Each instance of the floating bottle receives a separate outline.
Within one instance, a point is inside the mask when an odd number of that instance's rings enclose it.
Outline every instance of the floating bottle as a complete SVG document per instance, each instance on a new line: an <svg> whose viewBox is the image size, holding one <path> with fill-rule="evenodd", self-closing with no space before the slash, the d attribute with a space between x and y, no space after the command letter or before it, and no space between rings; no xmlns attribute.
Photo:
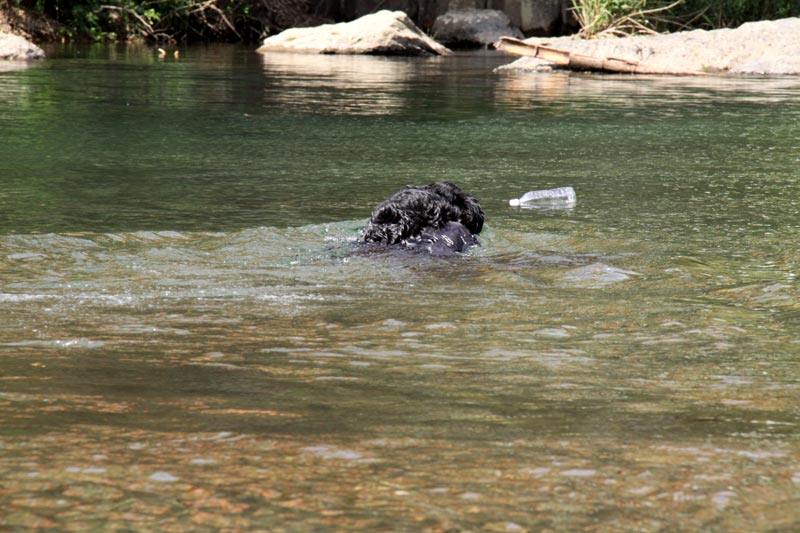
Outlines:
<svg viewBox="0 0 800 533"><path fill-rule="evenodd" d="M576 202L576 195L574 189L569 186L543 190L537 190L528 192L518 199L513 199L509 200L509 206L527 206L568 207L574 206Z"/></svg>

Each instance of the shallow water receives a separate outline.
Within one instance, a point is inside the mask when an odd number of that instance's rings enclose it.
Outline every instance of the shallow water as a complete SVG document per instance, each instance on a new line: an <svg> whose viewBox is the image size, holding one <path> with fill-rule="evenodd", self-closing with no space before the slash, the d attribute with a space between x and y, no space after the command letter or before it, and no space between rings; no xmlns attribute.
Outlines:
<svg viewBox="0 0 800 533"><path fill-rule="evenodd" d="M800 526L800 298L797 277L800 245L800 81L774 78L639 78L559 74L523 75L492 73L506 58L485 53L436 59L261 56L238 46L183 48L180 60L158 60L149 48L62 48L50 49L51 61L22 71L0 73L0 401L0 525L7 528L322 531L792 530ZM489 218L479 248L456 258L360 250L351 245L374 205L403 183L454 180L481 200ZM574 209L521 210L506 204L529 189L573 185L579 198Z"/></svg>

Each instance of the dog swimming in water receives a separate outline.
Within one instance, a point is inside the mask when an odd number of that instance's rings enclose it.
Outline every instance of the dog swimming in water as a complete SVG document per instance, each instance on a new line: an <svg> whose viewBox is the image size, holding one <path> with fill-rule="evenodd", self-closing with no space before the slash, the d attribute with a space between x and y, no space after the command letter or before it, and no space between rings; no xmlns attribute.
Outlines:
<svg viewBox="0 0 800 533"><path fill-rule="evenodd" d="M407 185L377 206L362 234L361 241L365 243L373 243L387 245L398 245L435 254L444 254L452 252L463 252L478 243L476 235L480 233L483 227L485 216L478 200L450 182L438 182L420 186Z"/></svg>

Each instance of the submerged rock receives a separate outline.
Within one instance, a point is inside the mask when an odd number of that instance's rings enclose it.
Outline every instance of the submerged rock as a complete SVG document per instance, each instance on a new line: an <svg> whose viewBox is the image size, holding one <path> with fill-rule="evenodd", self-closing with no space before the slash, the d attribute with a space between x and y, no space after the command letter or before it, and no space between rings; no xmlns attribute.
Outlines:
<svg viewBox="0 0 800 533"><path fill-rule="evenodd" d="M273 52L288 52L334 54L411 55L447 55L451 51L423 33L404 12L383 10L346 23L330 24L308 28L291 28L277 35L266 38L258 51L262 53Z"/></svg>
<svg viewBox="0 0 800 533"><path fill-rule="evenodd" d="M450 46L473 47L488 47L504 36L514 37L520 39L524 37L519 29L511 26L509 17L503 11L488 9L459 9L449 11L437 18L433 24L432 33L438 41Z"/></svg>
<svg viewBox="0 0 800 533"><path fill-rule="evenodd" d="M618 38L614 37L586 40L573 37L529 39L525 42L554 48L575 54L606 58L616 58L636 62L644 66L665 72L700 72L715 73L793 75L800 74L800 18L789 18L780 20L752 22L744 24L736 29L698 30L669 34ZM553 64L539 59L525 57L498 69L503 70L539 71L553 69Z"/></svg>
<svg viewBox="0 0 800 533"><path fill-rule="evenodd" d="M0 31L0 59L6 60L19 61L41 60L45 59L45 54L43 50L36 45L24 38L20 36Z"/></svg>
<svg viewBox="0 0 800 533"><path fill-rule="evenodd" d="M161 471L156 472L149 476L150 480L159 482L166 483L174 482L179 480L179 478L167 472Z"/></svg>
<svg viewBox="0 0 800 533"><path fill-rule="evenodd" d="M599 262L590 265L570 270L564 275L564 279L570 286L589 287L600 287L627 280L639 274L635 272L614 267Z"/></svg>

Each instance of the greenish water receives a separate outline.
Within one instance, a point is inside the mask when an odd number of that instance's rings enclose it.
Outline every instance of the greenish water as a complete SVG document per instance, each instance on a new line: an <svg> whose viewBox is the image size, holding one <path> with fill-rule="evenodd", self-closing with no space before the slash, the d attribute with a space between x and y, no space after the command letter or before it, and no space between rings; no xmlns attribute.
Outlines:
<svg viewBox="0 0 800 533"><path fill-rule="evenodd" d="M239 47L191 47L162 62L150 48L57 48L47 63L0 75L0 524L5 529L349 531L792 530L800 527L800 213L800 80L773 78L653 78L492 72L509 59L491 54L432 59L260 55ZM388 252L362 253L350 246L375 205L403 184L453 180L481 200L488 217L480 248L454 258ZM518 210L506 203L530 189L573 185L579 201L572 210Z"/></svg>

